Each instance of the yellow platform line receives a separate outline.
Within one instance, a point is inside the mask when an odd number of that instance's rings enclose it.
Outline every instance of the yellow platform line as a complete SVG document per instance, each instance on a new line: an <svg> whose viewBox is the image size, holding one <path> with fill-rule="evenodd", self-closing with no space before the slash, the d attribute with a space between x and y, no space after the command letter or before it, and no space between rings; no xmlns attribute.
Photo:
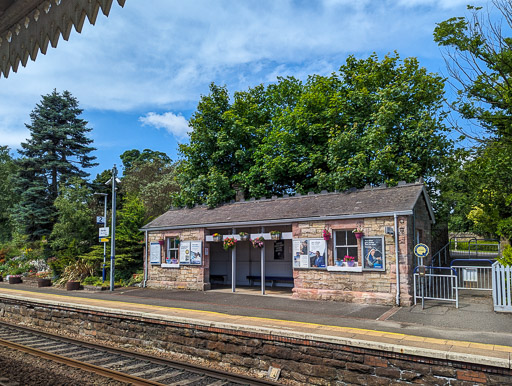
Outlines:
<svg viewBox="0 0 512 386"><path fill-rule="evenodd" d="M188 309L186 308L127 302L115 300L97 299L84 298L75 296L72 297L64 295L40 293L36 292L2 288L1 287L0 292L5 291L21 294L43 295L49 297L60 298L69 300L74 299L78 299L102 304L110 303L128 305L138 308L148 309L149 308L178 311L179 312L221 316L222 318L235 319L251 319L257 321L272 322L280 324L289 324L318 328L327 328L336 330L342 332L370 336L390 336L394 338L399 338L400 342L408 341L409 344L422 338L422 341L447 346L471 347L491 351L512 352L512 346L479 343L468 341L431 338L414 335L376 330L353 327L347 327L297 321L286 320L253 316L232 315L215 311Z"/></svg>

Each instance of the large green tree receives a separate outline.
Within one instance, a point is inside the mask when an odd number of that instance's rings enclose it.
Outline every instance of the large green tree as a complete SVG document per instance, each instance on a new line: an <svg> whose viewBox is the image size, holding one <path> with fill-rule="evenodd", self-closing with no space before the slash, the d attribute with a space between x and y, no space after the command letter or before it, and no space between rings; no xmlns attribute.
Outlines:
<svg viewBox="0 0 512 386"><path fill-rule="evenodd" d="M10 240L12 235L12 225L10 219L10 213L17 200L14 190L13 180L16 172L16 165L7 146L0 146L0 243L6 242Z"/></svg>
<svg viewBox="0 0 512 386"><path fill-rule="evenodd" d="M84 180L77 177L73 177L68 180L66 184L61 186L60 193L54 203L57 213L57 220L50 236L50 244L55 256L57 257L61 267L65 266L69 263L75 261L77 256L88 251L95 241L97 241L97 231L95 228L94 215L88 202L92 193Z"/></svg>
<svg viewBox="0 0 512 386"><path fill-rule="evenodd" d="M210 94L201 98L197 110L190 120L191 132L190 143L179 146L184 159L179 168L178 180L182 189L175 202L182 205L203 203L214 206L234 198L237 190L243 192L246 197L257 197L278 194L338 189L361 188L368 184L395 184L401 180L412 181L420 177L426 178L434 191L435 176L442 171L452 146L445 134L447 130L443 123L444 80L438 75L428 73L413 57L402 61L397 54L379 60L375 54L364 60L349 57L344 65L330 76L311 75L304 83L294 78L279 78L276 83L266 86L260 85L243 92L235 92L232 104L225 88L214 85L210 87Z"/></svg>
<svg viewBox="0 0 512 386"><path fill-rule="evenodd" d="M87 136L91 129L86 126L87 122L80 118L82 111L78 106L78 102L67 90L59 94L55 89L52 93L42 96L42 100L30 114L31 123L26 125L30 132L30 138L25 142L21 144L20 157L18 161L19 171L16 181L16 188L20 198L20 202L16 209L15 217L21 227L23 233L34 239L50 233L56 218L56 213L53 205L59 193L59 184L64 184L72 177L86 178L88 174L84 169L96 165L94 161L95 157L90 154L95 149L90 146L92 140Z"/></svg>
<svg viewBox="0 0 512 386"><path fill-rule="evenodd" d="M145 218L148 221L165 212L170 208L172 201L172 194L179 191L179 187L175 180L176 174L175 172L176 166L168 156L164 152L153 151L149 149L145 149L141 152L137 150L129 150L124 152L121 156L123 163L124 171L122 179L121 188L122 194L126 194L138 197L143 205Z"/></svg>
<svg viewBox="0 0 512 386"><path fill-rule="evenodd" d="M474 122L479 130L462 129L463 133L475 140L477 144L462 161L461 170L465 177L464 191L467 197L462 203L463 207L458 209L472 222L470 229L478 233L488 235L499 235L512 240L512 187L510 180L512 173L512 94L512 37L508 36L512 27L512 4L508 1L497 0L492 2L494 7L488 11L481 8L468 6L469 16L451 18L438 24L434 32L434 39L441 46L446 48L446 59L458 97L452 104L453 109L460 113L462 117ZM500 14L502 19L496 18L496 14Z"/></svg>

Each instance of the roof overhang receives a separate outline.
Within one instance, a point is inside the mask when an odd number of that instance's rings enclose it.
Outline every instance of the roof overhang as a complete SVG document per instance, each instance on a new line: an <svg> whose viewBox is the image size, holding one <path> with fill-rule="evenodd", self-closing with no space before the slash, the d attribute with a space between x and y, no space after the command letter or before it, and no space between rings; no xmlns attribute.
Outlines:
<svg viewBox="0 0 512 386"><path fill-rule="evenodd" d="M61 35L67 41L73 26L80 34L86 17L94 26L100 8L106 17L109 13L114 0L0 0L0 76L8 77L11 69L16 72L20 63L25 67L29 58L35 60L39 51L45 54L49 43L55 48ZM117 0L118 4L123 7L126 0Z"/></svg>
<svg viewBox="0 0 512 386"><path fill-rule="evenodd" d="M294 222L325 221L333 220L354 219L369 217L392 217L395 215L405 216L414 214L412 210L404 210L406 211L390 212L366 213L343 215L310 217L286 219L276 219L253 221L223 223L201 224L193 224L176 226L160 227L144 227L138 230L143 231L157 231L181 229L206 228L214 228L218 229L225 228L231 228L257 226L270 225L281 225L290 224Z"/></svg>

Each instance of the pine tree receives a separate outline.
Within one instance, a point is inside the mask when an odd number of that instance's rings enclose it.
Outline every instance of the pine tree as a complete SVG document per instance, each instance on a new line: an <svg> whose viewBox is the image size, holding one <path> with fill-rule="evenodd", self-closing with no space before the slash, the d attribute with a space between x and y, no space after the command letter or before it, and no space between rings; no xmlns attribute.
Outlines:
<svg viewBox="0 0 512 386"><path fill-rule="evenodd" d="M14 193L13 180L13 176L15 175L16 167L15 163L10 153L10 149L6 146L0 146L0 243L5 242L10 240L12 233L12 225L10 221L9 214L16 202L17 198Z"/></svg>
<svg viewBox="0 0 512 386"><path fill-rule="evenodd" d="M31 135L27 142L21 144L19 164L19 171L16 181L17 192L20 196L20 202L15 211L15 218L22 233L28 235L29 239L36 239L44 235L49 235L56 220L54 203L59 193L59 184L64 183L72 177L86 178L89 174L82 169L97 165L94 161L95 157L90 155L94 148L89 146L93 141L86 136L92 130L86 126L87 122L79 117L83 110L78 107L78 101L67 90L60 94L55 90L50 94L42 96L42 100L30 114L31 123L26 125Z"/></svg>

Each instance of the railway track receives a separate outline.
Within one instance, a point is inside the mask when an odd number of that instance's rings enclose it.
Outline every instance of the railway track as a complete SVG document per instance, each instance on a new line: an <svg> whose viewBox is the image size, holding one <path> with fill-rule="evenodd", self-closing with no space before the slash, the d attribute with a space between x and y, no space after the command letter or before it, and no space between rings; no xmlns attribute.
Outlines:
<svg viewBox="0 0 512 386"><path fill-rule="evenodd" d="M78 369L94 373L117 381L129 383L133 385L183 385L200 386L277 385L273 382L236 375L203 367L180 363L152 356L97 345L37 331L29 328L0 323L0 345L43 358Z"/></svg>

